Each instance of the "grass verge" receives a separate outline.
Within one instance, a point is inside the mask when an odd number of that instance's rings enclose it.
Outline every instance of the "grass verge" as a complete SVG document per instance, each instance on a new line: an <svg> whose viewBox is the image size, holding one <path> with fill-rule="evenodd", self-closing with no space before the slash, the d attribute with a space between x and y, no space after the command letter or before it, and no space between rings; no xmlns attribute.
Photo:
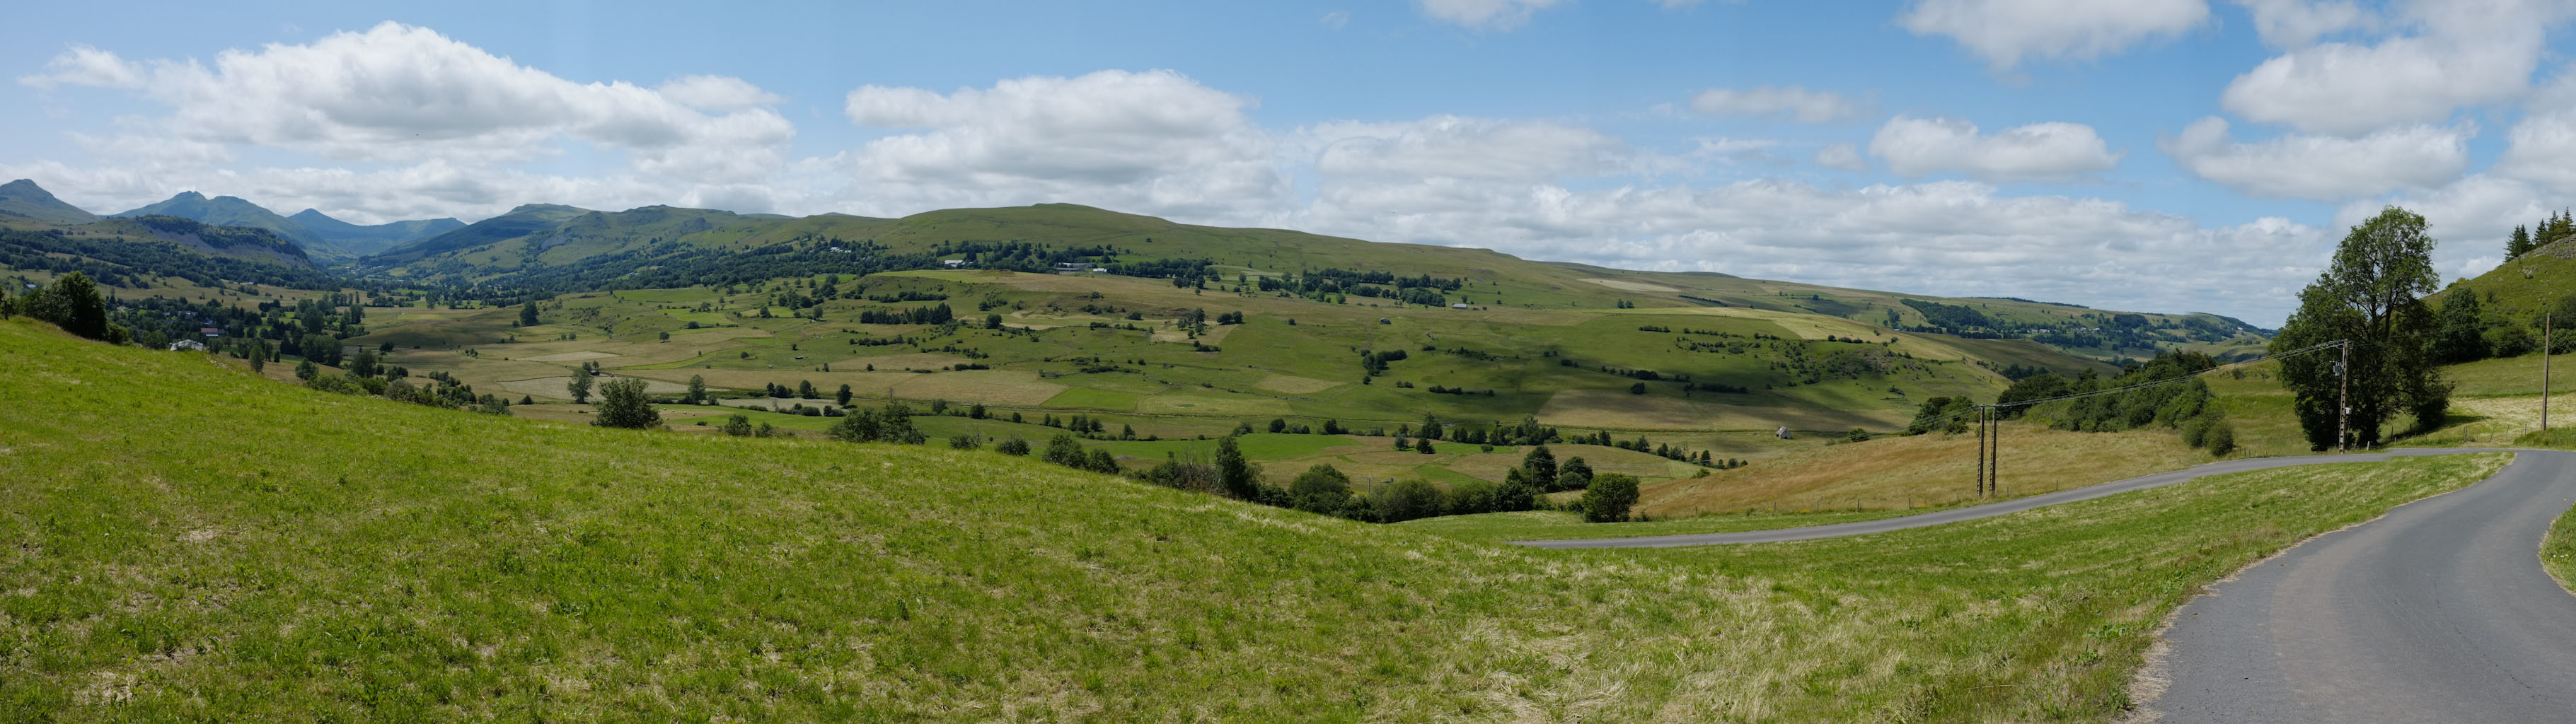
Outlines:
<svg viewBox="0 0 2576 724"><path fill-rule="evenodd" d="M2576 506L2556 519L2543 541L2540 551L2540 557L2544 568L2565 588L2576 594Z"/></svg>
<svg viewBox="0 0 2576 724"><path fill-rule="evenodd" d="M2294 541L2484 477L2508 455L2450 456L2239 474L1950 526L1844 540L1694 550L1537 552L1246 505L981 452L625 431L474 415L322 393L250 378L198 355L109 348L18 321L0 324L0 394L14 409L0 419L0 720L647 719L1394 721L1446 720L1757 721L2104 720L2122 709L2123 685L2161 616L2206 584Z"/></svg>

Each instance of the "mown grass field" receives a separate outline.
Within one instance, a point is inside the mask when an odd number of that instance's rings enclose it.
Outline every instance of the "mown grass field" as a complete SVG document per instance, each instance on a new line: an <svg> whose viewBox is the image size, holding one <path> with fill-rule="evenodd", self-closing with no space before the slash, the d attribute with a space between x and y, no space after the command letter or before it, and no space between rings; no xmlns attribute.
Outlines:
<svg viewBox="0 0 2576 724"><path fill-rule="evenodd" d="M2121 713L2125 682L2162 616L2207 583L2294 541L2484 477L2509 456L2473 455L2249 473L1952 526L1848 540L1668 551L1537 551L1227 502L982 452L613 430L438 410L273 384L197 355L101 347L18 320L0 324L0 393L16 404L0 421L0 720L673 719L924 721L1492 721L2101 721Z"/></svg>

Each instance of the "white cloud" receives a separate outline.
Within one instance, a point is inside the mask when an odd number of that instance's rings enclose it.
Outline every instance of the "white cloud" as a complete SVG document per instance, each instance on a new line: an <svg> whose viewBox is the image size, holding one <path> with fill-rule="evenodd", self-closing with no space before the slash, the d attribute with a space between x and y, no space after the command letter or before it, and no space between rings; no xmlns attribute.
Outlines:
<svg viewBox="0 0 2576 724"><path fill-rule="evenodd" d="M424 29L388 22L364 32L339 32L306 45L270 44L256 51L228 50L218 54L211 68L192 61L130 62L96 49L76 48L53 59L46 74L20 78L21 83L42 88L72 84L132 90L173 109L167 117L135 120L129 131L205 143L269 147L355 161L411 161L431 158L512 161L559 153L556 142L576 140L624 150L645 173L684 175L717 182L747 179L778 167L794 127L766 108L714 115L701 112L665 93L625 83L573 83ZM695 88L731 81L738 101L748 83L723 79L693 81Z"/></svg>
<svg viewBox="0 0 2576 724"><path fill-rule="evenodd" d="M2085 3L2060 0L1923 0L1895 19L1900 26L1917 35L1937 35L1952 38L1997 68L2013 68L2027 58L2088 59L2114 54L2149 40L2180 34L2206 24L2210 12L2204 0L2094 0Z"/></svg>
<svg viewBox="0 0 2576 724"><path fill-rule="evenodd" d="M2522 181L2490 174L2475 174L2435 189L2371 200L2355 201L2341 205L2333 216L2339 238L2342 229L2359 224L2391 204L2425 216L2429 234L2437 240L2434 256L2436 267L2449 276L2474 276L2494 268L2512 226L2543 222L2549 214L2558 210L2561 196Z"/></svg>
<svg viewBox="0 0 2576 724"><path fill-rule="evenodd" d="M1702 114L1789 118L1802 123L1822 123L1846 119L1859 113L1858 106L1833 92L1810 91L1798 86L1771 87L1763 86L1747 90L1724 88L1710 88L1694 96L1690 104L1692 109Z"/></svg>
<svg viewBox="0 0 2576 724"><path fill-rule="evenodd" d="M991 89L961 89L945 95L917 88L864 86L849 93L844 111L855 124L921 130L874 140L845 159L858 180L857 198L879 210L1065 201L1152 213L1229 216L1274 207L1288 190L1277 162L1275 140L1243 113L1253 101L1215 90L1171 71L1132 72L1111 70L1070 78L1036 76L998 82Z"/></svg>
<svg viewBox="0 0 2576 724"><path fill-rule="evenodd" d="M1328 29L1339 30L1346 26L1350 18L1349 13L1345 11L1335 10L1326 13L1319 19L1319 23Z"/></svg>
<svg viewBox="0 0 2576 724"><path fill-rule="evenodd" d="M133 89L142 87L147 75L141 66L124 60L112 53L85 45L74 45L71 49L48 61L45 73L19 77L21 85L48 90L61 85L76 85L111 88Z"/></svg>
<svg viewBox="0 0 2576 724"><path fill-rule="evenodd" d="M2306 132L2358 135L2391 125L2442 122L2458 107L2510 100L2524 92L2544 50L2545 29L2566 17L2565 3L2515 0L2487 0L2482 2L2426 3L2410 6L2406 23L2416 34L2385 38L2374 44L2329 42L2277 55L2231 81L2221 97L2224 109L2249 121L2285 124Z"/></svg>
<svg viewBox="0 0 2576 724"><path fill-rule="evenodd" d="M2228 124L2215 116L2195 122L2159 145L2180 164L2201 177L2258 196L2339 201L2406 188L2430 188L2457 178L2468 166L2466 142L2473 130L2420 125L2386 129L2358 139L2293 134L2260 143L2238 143L2229 139Z"/></svg>
<svg viewBox="0 0 2576 724"><path fill-rule="evenodd" d="M2010 128L1991 135L1981 135L1977 126L1961 119L1896 117L1883 126L1871 139L1868 152L1886 162L1892 171L1909 177L1951 171L1986 180L2066 179L2113 168L2124 154L2112 152L2090 126L2063 122L2045 122Z"/></svg>
<svg viewBox="0 0 2576 724"><path fill-rule="evenodd" d="M1542 121L1496 121L1443 115L1406 123L1335 122L1299 129L1299 146L1317 149L1313 164L1316 171L1337 176L1412 179L1444 178L1521 181L1537 181L1572 176L1590 176L1635 169L1638 158L1622 141L1596 130ZM1714 152L1733 153L1758 148L1719 142Z"/></svg>
<svg viewBox="0 0 2576 724"><path fill-rule="evenodd" d="M781 98L739 78L708 75L691 75L675 79L659 86L655 89L675 101L696 109L714 112L733 112L778 103Z"/></svg>
<svg viewBox="0 0 2576 724"><path fill-rule="evenodd" d="M1818 152L1812 160L1816 165L1825 167L1851 171L1868 171L1868 163L1861 155L1855 144L1847 142L1829 144Z"/></svg>
<svg viewBox="0 0 2576 724"><path fill-rule="evenodd" d="M1559 4L1564 0L1415 0L1422 12L1433 19L1479 30L1507 31L1525 24L1535 11Z"/></svg>
<svg viewBox="0 0 2576 724"><path fill-rule="evenodd" d="M2277 325L2330 241L2317 229L2271 217L2234 227L2206 228L2182 217L2135 210L2117 202L2054 196L2004 197L1988 185L1955 181L1836 190L1776 179L1758 179L1705 188L1678 186L1580 191L1553 184L1479 184L1445 179L1401 184L1323 186L1315 201L1292 219L1304 228L1377 240L1490 247L1527 258L1676 271L1714 271L1751 277L1956 295L2007 295L2073 301L2111 308L2216 312ZM2035 268L2052 270L2037 276L2017 272Z"/></svg>
<svg viewBox="0 0 2576 724"><path fill-rule="evenodd" d="M2312 2L2308 0L2233 0L2238 4L2246 7L2250 13L2259 37L2268 45L2278 48L2293 48L2308 45L2318 38L2349 30L2364 30L2376 25L2379 18L2347 0L2332 0L2325 2Z"/></svg>

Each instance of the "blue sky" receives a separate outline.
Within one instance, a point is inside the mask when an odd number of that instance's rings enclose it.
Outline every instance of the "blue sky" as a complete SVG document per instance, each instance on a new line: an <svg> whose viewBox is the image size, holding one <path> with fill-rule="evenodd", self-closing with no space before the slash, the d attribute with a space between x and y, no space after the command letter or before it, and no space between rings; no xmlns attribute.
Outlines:
<svg viewBox="0 0 2576 724"><path fill-rule="evenodd" d="M1489 247L1532 258L1960 295L2009 295L2153 311L2214 311L2276 326L2344 228L2394 202L2430 218L2446 276L2492 268L2507 228L2539 220L2576 188L2576 91L2561 86L2568 2L2433 2L1920 0L1897 3L1645 0L1415 0L1410 2L769 4L707 13L704 4L93 3L23 7L0 33L0 98L21 112L0 116L0 175L30 178L92 211L123 211L186 190L242 196L285 214L312 207L359 223L442 215L477 220L532 201L615 209L662 203L769 212L899 215L947 207L1068 201L1210 224L1280 226L1379 240Z"/></svg>

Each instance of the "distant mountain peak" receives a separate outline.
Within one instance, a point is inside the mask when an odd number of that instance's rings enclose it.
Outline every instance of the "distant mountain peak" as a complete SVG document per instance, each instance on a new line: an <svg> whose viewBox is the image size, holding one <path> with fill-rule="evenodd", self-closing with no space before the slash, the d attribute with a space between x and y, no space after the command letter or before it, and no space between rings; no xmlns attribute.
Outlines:
<svg viewBox="0 0 2576 724"><path fill-rule="evenodd" d="M0 185L0 213L22 216L60 223L88 223L98 220L97 215L61 201L30 179L19 179Z"/></svg>

